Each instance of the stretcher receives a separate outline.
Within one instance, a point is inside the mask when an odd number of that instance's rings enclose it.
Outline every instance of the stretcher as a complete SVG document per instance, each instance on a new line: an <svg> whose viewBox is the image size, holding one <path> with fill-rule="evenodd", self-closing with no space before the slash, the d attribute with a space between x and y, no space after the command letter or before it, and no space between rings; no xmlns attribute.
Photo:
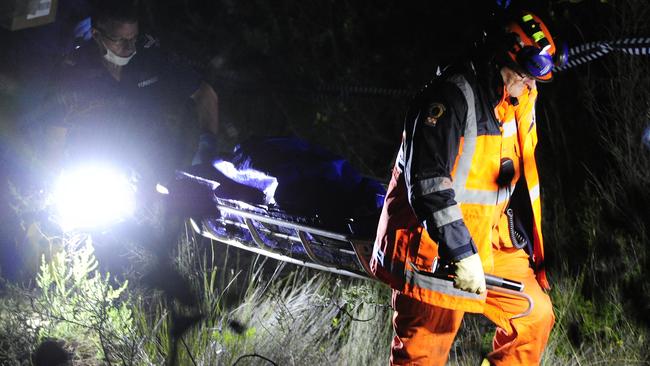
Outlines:
<svg viewBox="0 0 650 366"><path fill-rule="evenodd" d="M282 261L323 271L360 279L375 279L370 270L369 263L372 252L373 242L370 238L358 237L350 230L339 232L331 231L308 225L300 220L281 215L276 215L263 209L222 202L215 205L215 210L220 213L214 217L197 220L190 218L193 229L200 235L225 244ZM512 317L514 319L526 316L532 311L534 304L532 298L524 292L524 285L518 282L487 274L486 278L487 290L525 298L529 305L525 311ZM438 278L441 284L447 287L453 287L453 278L449 275L441 272Z"/></svg>
<svg viewBox="0 0 650 366"><path fill-rule="evenodd" d="M198 234L225 244L282 261L319 270L359 279L375 279L369 265L374 243L374 234L381 207L376 207L374 212L363 211L361 215L345 215L338 217L316 213L296 214L246 191L240 191L241 183L225 183L233 178L220 174L214 175L208 166L208 171L199 169L178 173L176 183L176 202L204 203L204 207L184 207L184 211L188 213L192 227ZM525 298L529 305L527 310L513 318L526 316L533 310L533 300L526 294L522 283L486 274L487 290ZM435 280L445 287L453 288L453 276L447 265L434 271Z"/></svg>

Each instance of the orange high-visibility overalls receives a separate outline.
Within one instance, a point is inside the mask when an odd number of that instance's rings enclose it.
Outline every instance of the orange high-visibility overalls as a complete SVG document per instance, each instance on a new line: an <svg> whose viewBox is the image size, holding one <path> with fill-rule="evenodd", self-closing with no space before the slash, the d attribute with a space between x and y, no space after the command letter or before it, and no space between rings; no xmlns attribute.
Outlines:
<svg viewBox="0 0 650 366"><path fill-rule="evenodd" d="M534 155L537 140L534 110L537 90L530 90L520 97L516 105L506 98L490 103L490 92L476 80L475 74L470 71L444 77L424 89L412 104L405 122L404 138L388 189L378 228L371 264L374 274L393 288L394 326L396 334L392 345L391 364L440 365L445 363L464 312L483 313L498 326L493 342L494 351L488 356L490 363L508 365L538 364L554 321L550 300L543 290L549 288L543 266L543 253L539 181ZM528 316L511 320L512 316L524 311L528 304L524 299L492 292L479 295L440 285L431 280L431 272L436 259L459 260L474 253L480 254L485 272L525 283L525 292L534 299L534 311ZM512 238L512 229L505 208L517 208L516 215L524 221L523 229L530 243L529 250L514 248ZM503 161L512 161L511 178L505 184L499 180L503 174Z"/></svg>

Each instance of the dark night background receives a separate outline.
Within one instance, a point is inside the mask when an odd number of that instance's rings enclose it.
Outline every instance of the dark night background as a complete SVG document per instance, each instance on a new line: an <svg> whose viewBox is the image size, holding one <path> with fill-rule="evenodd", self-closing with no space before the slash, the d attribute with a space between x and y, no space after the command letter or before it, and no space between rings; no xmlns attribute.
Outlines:
<svg viewBox="0 0 650 366"><path fill-rule="evenodd" d="M222 120L239 132L234 143L252 134L271 135L294 134L329 147L347 156L361 169L368 173L383 175L390 167L408 97L433 76L437 66L454 62L469 54L494 9L492 2L475 3L470 1L436 2L419 1L396 4L391 1L317 1L299 5L293 1L285 0L271 4L263 1L169 1L163 6L153 1L142 1L141 33L148 33L158 37L169 58L198 72L211 83L222 99ZM21 113L40 103L57 64L69 49L73 25L88 14L88 4L82 0L65 0L60 3L57 20L54 24L13 32L2 30L0 34L5 50L2 56L4 96L18 98ZM566 39L570 45L611 38L612 34L608 26L613 20L613 5L597 1L557 2L519 1L510 7L530 9L547 19L557 37ZM559 84L573 85L574 70L564 73L557 83L542 86L542 94L553 94L566 89ZM605 71L597 63L586 68L593 77Z"/></svg>
<svg viewBox="0 0 650 366"><path fill-rule="evenodd" d="M459 1L321 0L311 1L279 0L160 1L142 0L141 32L156 35L169 60L194 70L210 83L220 96L221 151L229 151L234 145L253 135L295 135L342 155L364 174L387 180L400 139L403 118L410 96L434 75L436 68L469 55L492 10L492 1ZM594 319L607 319L605 304L615 297L623 310L613 323L629 322L647 328L650 324L650 291L649 272L650 230L650 56L635 56L613 52L599 60L558 73L552 83L539 85L538 115L540 140L537 151L542 187L546 256L551 283L574 283L582 305L573 307L559 326L576 347L612 334L594 328ZM21 119L44 99L54 69L69 45L71 27L88 12L84 1L61 0L55 24L12 32L0 28L0 140L3 154L2 179L18 181L38 170L25 165L36 164L29 153L31 146L22 139ZM545 19L554 35L573 46L588 42L650 36L650 5L644 0L586 1L512 1L512 7L530 9ZM17 218L4 206L1 215L3 255L11 245ZM178 126L194 131L198 126ZM567 289L561 285L552 291Z"/></svg>

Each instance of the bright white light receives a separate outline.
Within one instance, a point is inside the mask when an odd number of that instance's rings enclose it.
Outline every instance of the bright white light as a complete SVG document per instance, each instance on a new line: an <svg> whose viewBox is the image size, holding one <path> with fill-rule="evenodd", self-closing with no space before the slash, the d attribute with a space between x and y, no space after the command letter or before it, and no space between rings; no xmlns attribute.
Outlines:
<svg viewBox="0 0 650 366"><path fill-rule="evenodd" d="M58 222L64 231L83 228L97 228L115 223L132 215L135 210L135 188L126 176L111 168L99 166L87 166L64 172L57 183L54 193L54 198L58 215Z"/></svg>
<svg viewBox="0 0 650 366"><path fill-rule="evenodd" d="M159 183L157 184L156 185L156 191L161 194L165 195L169 195L169 191L166 187Z"/></svg>

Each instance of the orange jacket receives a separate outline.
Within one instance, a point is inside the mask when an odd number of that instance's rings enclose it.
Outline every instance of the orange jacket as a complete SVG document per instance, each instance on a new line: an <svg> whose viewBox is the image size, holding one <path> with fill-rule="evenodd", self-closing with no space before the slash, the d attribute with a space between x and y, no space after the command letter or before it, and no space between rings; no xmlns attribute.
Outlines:
<svg viewBox="0 0 650 366"><path fill-rule="evenodd" d="M537 91L533 90L518 98L518 106L505 99L495 106L489 100L489 90L477 81L472 72L451 74L424 89L413 103L405 121L404 138L388 189L377 232L371 263L373 274L393 288L420 301L447 308L482 313L485 296L458 290L451 285L442 287L439 281L432 281L432 269L439 257L449 260L457 260L477 252L480 256L486 273L491 273L493 268L493 248L495 221L516 186L500 187L497 183L501 159L510 138L515 156L520 159L523 174L518 187L529 199L529 232L533 245L531 256L539 283L544 289L549 287L544 271L539 180L534 154L537 139L534 107Z"/></svg>

